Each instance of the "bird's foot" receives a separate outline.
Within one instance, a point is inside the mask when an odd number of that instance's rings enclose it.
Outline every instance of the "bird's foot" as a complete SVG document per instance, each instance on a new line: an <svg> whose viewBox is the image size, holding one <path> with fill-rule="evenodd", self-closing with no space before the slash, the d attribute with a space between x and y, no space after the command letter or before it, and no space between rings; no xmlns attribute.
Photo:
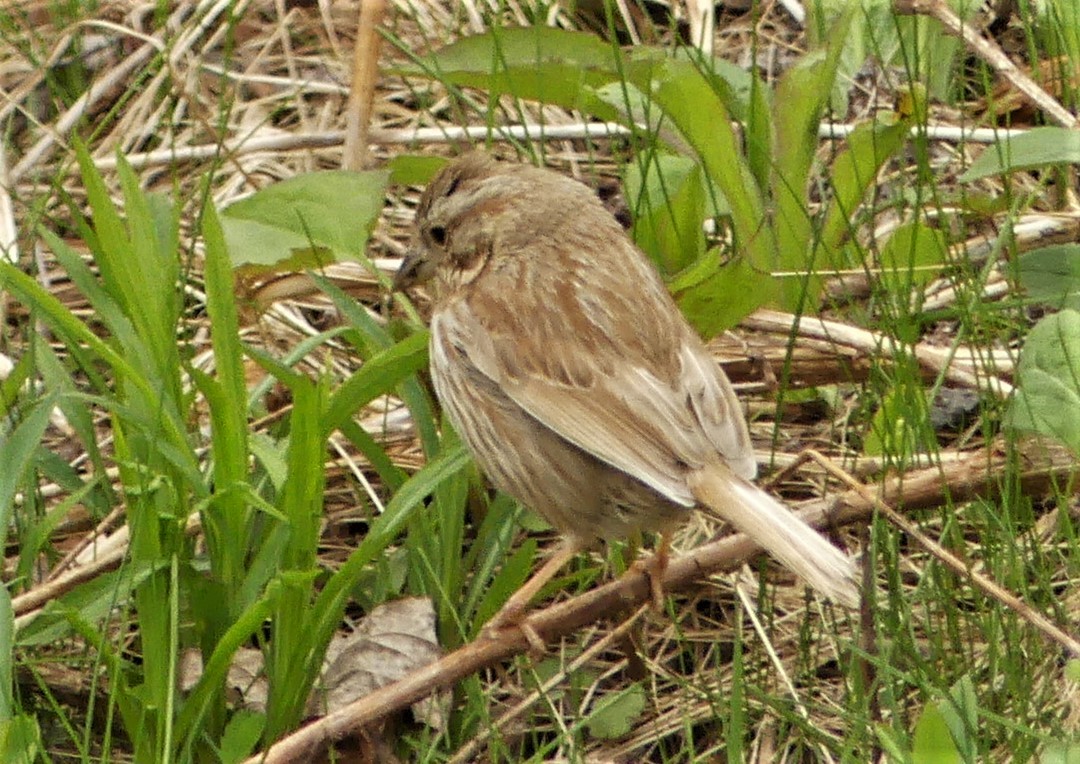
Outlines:
<svg viewBox="0 0 1080 764"><path fill-rule="evenodd" d="M667 555L658 552L647 559L635 561L631 568L647 579L650 592L650 602L654 612L663 613L665 604L665 593L663 585L663 578L667 567L668 559Z"/></svg>
<svg viewBox="0 0 1080 764"><path fill-rule="evenodd" d="M519 630L529 644L529 654L534 657L543 655L546 651L546 646L533 626L529 623L526 606L517 603L511 598L495 616L483 626L480 636L485 639L501 639L505 636L505 632L515 629Z"/></svg>

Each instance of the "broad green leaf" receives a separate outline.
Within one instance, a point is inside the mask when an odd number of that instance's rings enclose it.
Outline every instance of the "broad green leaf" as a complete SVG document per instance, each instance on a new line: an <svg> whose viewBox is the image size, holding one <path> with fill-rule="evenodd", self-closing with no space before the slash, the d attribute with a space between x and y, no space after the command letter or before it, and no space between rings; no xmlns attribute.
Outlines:
<svg viewBox="0 0 1080 764"><path fill-rule="evenodd" d="M818 238L821 254L816 265L819 269L844 269L856 264L844 262L840 254L841 246L851 235L857 210L864 201L869 189L875 184L880 168L905 145L910 127L908 120L898 119L892 114L878 117L875 121L861 124L849 135L845 148L834 160L829 175L833 192Z"/></svg>
<svg viewBox="0 0 1080 764"><path fill-rule="evenodd" d="M932 438L925 415L925 406L919 407L918 401L912 401L910 391L900 386L895 386L882 399L873 417L863 444L863 452L868 455L889 457L901 463L906 463L917 454L926 450ZM916 395L922 395L920 390Z"/></svg>
<svg viewBox="0 0 1080 764"><path fill-rule="evenodd" d="M663 273L669 274L677 272L696 262L704 252L705 242L702 225L705 207L704 191L699 165L690 157L657 154L641 154L643 167L637 163L627 164L624 180L625 197L634 217L633 237L640 248L652 257Z"/></svg>
<svg viewBox="0 0 1080 764"><path fill-rule="evenodd" d="M220 222L225 235L230 262L245 276L255 276L265 272L289 272L321 269L337 260L338 256L331 248L323 246L311 246L312 239L303 234L285 230L263 222L233 218L226 210L221 213Z"/></svg>
<svg viewBox="0 0 1080 764"><path fill-rule="evenodd" d="M584 723L592 736L599 739L616 739L627 735L639 719L646 706L647 700L644 690L637 682L620 692L608 695L600 701Z"/></svg>
<svg viewBox="0 0 1080 764"><path fill-rule="evenodd" d="M230 205L221 212L220 221L232 266L248 264L278 267L299 255L301 265L319 264L326 257L362 257L373 224L383 208L385 191L390 175L387 171L325 171L300 175L272 185L243 200Z"/></svg>
<svg viewBox="0 0 1080 764"><path fill-rule="evenodd" d="M637 82L638 87L649 88L650 94L695 152L709 180L719 188L729 204L737 245L755 268L766 274L775 269L777 249L772 230L767 221L762 193L742 153L741 143L732 126L728 109L706 76L685 62L668 61L656 63L650 70L636 73L645 82ZM760 288L763 277L754 295L760 306L774 295L771 287Z"/></svg>
<svg viewBox="0 0 1080 764"><path fill-rule="evenodd" d="M394 185L425 185L448 161L444 157L412 154L400 154L387 161L386 167L390 174L389 182Z"/></svg>
<svg viewBox="0 0 1080 764"><path fill-rule="evenodd" d="M129 243L119 254L119 263L134 279L126 287L132 290L129 300L129 317L139 329L139 333L155 358L156 376L171 383L173 396L178 396L180 387L177 371L180 365L178 345L175 340L181 306L180 274L179 213L164 195L143 193L138 178L123 157L119 157L117 169L123 188Z"/></svg>
<svg viewBox="0 0 1080 764"><path fill-rule="evenodd" d="M753 89L755 85L753 75L736 65L720 59L704 60L697 51L691 51L685 48L678 48L673 51L649 46L641 46L630 49L626 65L619 79L634 83L641 92L651 92L651 83L655 72L668 64L682 71L695 72L707 83L711 91L719 98L734 120L741 122L745 120Z"/></svg>
<svg viewBox="0 0 1080 764"><path fill-rule="evenodd" d="M532 100L573 108L579 106L585 88L599 86L614 79L618 72L615 49L595 35L544 26L532 26L519 28L501 29L461 39L410 65L391 70L398 74L430 77L449 84L485 89L494 97L508 93L521 99Z"/></svg>
<svg viewBox="0 0 1080 764"><path fill-rule="evenodd" d="M237 764L252 754L265 726L266 719L265 715L245 710L236 711L226 727L219 746L221 764Z"/></svg>
<svg viewBox="0 0 1080 764"><path fill-rule="evenodd" d="M12 527L12 520L15 498L26 473L32 464L43 435L49 423L49 416L56 403L56 395L48 395L37 402L27 413L15 428L9 432L0 431L0 465L4 465L0 472L0 542L5 541L8 529Z"/></svg>
<svg viewBox="0 0 1080 764"><path fill-rule="evenodd" d="M41 732L36 719L28 715L18 715L0 722L0 760L8 764L31 764L43 760L44 754L44 748L41 737Z"/></svg>
<svg viewBox="0 0 1080 764"><path fill-rule="evenodd" d="M959 764L963 760L954 742L945 719L937 703L928 703L916 724L913 736L912 764Z"/></svg>
<svg viewBox="0 0 1080 764"><path fill-rule="evenodd" d="M832 28L825 48L802 56L781 78L772 104L775 136L771 188L775 210L775 224L778 267L789 274L801 274L800 277L789 276L781 281L782 307L798 312L807 301L803 293L809 293L811 306L819 291L817 265L813 259L810 246L813 230L808 198L810 170L818 147L818 127L830 97L845 37L851 25L856 6L852 4L851 10L839 16ZM801 283L809 278L810 284Z"/></svg>
<svg viewBox="0 0 1080 764"><path fill-rule="evenodd" d="M494 61L497 66L530 67L551 62L568 64L585 69L614 71L613 46L594 34L539 25L534 26L500 29L487 33L465 37L441 49L428 58L420 60L420 64L431 62L437 65L439 72L490 72ZM400 73L413 73L413 67L402 69Z"/></svg>
<svg viewBox="0 0 1080 764"><path fill-rule="evenodd" d="M761 189L769 188L774 174L776 142L776 126L774 116L774 93L755 68L746 101L745 117L743 123L747 161L752 174ZM732 117L739 118L733 111Z"/></svg>
<svg viewBox="0 0 1080 764"><path fill-rule="evenodd" d="M1006 424L1017 430L1032 431L1054 437L1063 443L1075 454L1080 456L1080 312L1068 309L1042 319L1029 333L1021 354L1017 370L1017 387L1007 413Z"/></svg>
<svg viewBox="0 0 1080 764"><path fill-rule="evenodd" d="M1080 130L1059 127L1039 127L1018 135L1001 139L997 143L987 147L966 172L959 177L960 182L970 182L986 177L1018 170L1029 170L1057 164L1080 164Z"/></svg>
<svg viewBox="0 0 1080 764"><path fill-rule="evenodd" d="M1043 17L1039 20L1046 25L1048 29L1053 29L1053 35L1060 35L1063 48L1073 66L1080 67L1080 4L1073 0L1048 0L1048 2L1036 5L1035 10ZM1076 97L1075 88L1072 88L1072 99ZM1076 105L1074 100L1071 105Z"/></svg>
<svg viewBox="0 0 1080 764"><path fill-rule="evenodd" d="M76 153L93 221L93 230L81 229L82 237L95 253L97 266L104 286L121 306L125 315L131 317L133 306L128 301L136 292L132 285L137 285L137 272L129 269L125 263L131 259L131 243L120 216L101 175L93 161L87 148L81 141L75 140Z"/></svg>
<svg viewBox="0 0 1080 764"><path fill-rule="evenodd" d="M978 734L978 705L974 683L969 675L964 675L950 688L948 697L938 704L939 711L949 731L954 744L964 761L975 761L977 752L976 740L972 737Z"/></svg>
<svg viewBox="0 0 1080 764"><path fill-rule="evenodd" d="M1036 249L1022 254L1018 257L1018 273L1020 283L1031 299L1058 309L1065 308L1080 309L1080 244L1063 244Z"/></svg>
<svg viewBox="0 0 1080 764"><path fill-rule="evenodd" d="M210 408L213 480L219 494L210 506L214 510L204 513L205 527L216 574L230 592L235 592L242 577L243 559L247 551L237 540L246 536L250 511L243 492L223 490L246 481L250 454L247 438L247 395L233 274L227 254L223 231L215 210L211 207L205 210L202 233L205 244L205 281L212 347L215 361L216 376L212 379L194 374Z"/></svg>
<svg viewBox="0 0 1080 764"><path fill-rule="evenodd" d="M327 393L325 381L313 382L298 374L289 387L293 400L293 410L290 420L289 446L287 453L287 477L285 486L279 499L279 508L289 519L290 531L289 546L281 562L282 568L306 571L315 567L320 526L322 522L323 501L322 497L325 489L325 434L320 425L319 418L326 404Z"/></svg>
<svg viewBox="0 0 1080 764"><path fill-rule="evenodd" d="M1038 756L1038 764L1080 764L1080 741L1055 741L1047 743Z"/></svg>
<svg viewBox="0 0 1080 764"><path fill-rule="evenodd" d="M1072 658L1065 664L1064 673L1063 671L1065 679L1072 682L1080 682L1080 659Z"/></svg>
<svg viewBox="0 0 1080 764"><path fill-rule="evenodd" d="M776 282L770 276L755 269L745 257L725 263L721 262L718 250L710 249L697 262L670 282L669 287L684 315L702 337L710 338L733 326L767 301Z"/></svg>
<svg viewBox="0 0 1080 764"><path fill-rule="evenodd" d="M898 53L902 54L913 80L925 82L934 101L952 101L958 94L958 79L956 75L956 55L960 47L958 40L947 33L939 21L927 16L901 16L894 21L902 41ZM970 0L945 0L944 5L959 15L966 21L971 21L980 9L979 4Z"/></svg>
<svg viewBox="0 0 1080 764"><path fill-rule="evenodd" d="M130 363L156 392L144 401L126 391L124 396L131 405L157 411L159 406L170 419L179 420L178 405L182 394L179 349L175 340L181 306L179 259L179 213L164 197L145 193L130 166L119 156L117 169L123 191L125 222L84 146L77 143L77 153L92 214L92 227L80 220L79 226L100 268L101 286L113 297L124 319L113 316L109 323L117 341L128 350ZM82 286L88 287L88 297L98 291L84 280ZM124 335L129 326L134 329L134 337ZM121 378L121 386L133 381Z"/></svg>
<svg viewBox="0 0 1080 764"><path fill-rule="evenodd" d="M914 290L928 283L938 276L948 257L948 240L942 231L919 222L913 222L901 226L895 230L881 249L880 256L881 279L888 292L907 300Z"/></svg>
<svg viewBox="0 0 1080 764"><path fill-rule="evenodd" d="M837 71L830 96L830 107L838 114L848 113L851 84L855 75L864 65L872 50L871 43L879 43L881 33L887 35L894 27L886 0L865 0L859 4L860 10L844 39ZM840 13L855 4L845 0L834 2L819 0L808 5L806 28L812 49L823 44L828 37L828 27ZM872 5L884 10L884 20L888 23L879 28L868 29L868 21L873 10ZM873 49L880 51L879 45L874 45Z"/></svg>
<svg viewBox="0 0 1080 764"><path fill-rule="evenodd" d="M250 451L254 459L262 468L275 491L281 491L286 478L285 444L263 432L250 432L248 438Z"/></svg>
<svg viewBox="0 0 1080 764"><path fill-rule="evenodd" d="M846 38L839 74L832 96L833 110L840 114L847 113L852 81L871 55L881 65L903 67L912 81L927 82L936 101L948 101L958 80L955 75L955 57L959 42L944 32L940 23L926 16L895 16L891 0L861 0L857 4L847 0L816 0L807 4L807 33L813 43L822 37L827 23L853 6L859 7L859 13ZM945 0L945 5L968 20L981 9L979 4L970 0Z"/></svg>
<svg viewBox="0 0 1080 764"><path fill-rule="evenodd" d="M619 80L594 87L585 87L581 109L594 114L604 114L609 108L614 110L618 120L624 124L639 126L640 130L648 135L657 137L673 146L671 148L686 151L685 145L677 135L663 128L663 112L651 102L645 94L632 83L624 80Z"/></svg>

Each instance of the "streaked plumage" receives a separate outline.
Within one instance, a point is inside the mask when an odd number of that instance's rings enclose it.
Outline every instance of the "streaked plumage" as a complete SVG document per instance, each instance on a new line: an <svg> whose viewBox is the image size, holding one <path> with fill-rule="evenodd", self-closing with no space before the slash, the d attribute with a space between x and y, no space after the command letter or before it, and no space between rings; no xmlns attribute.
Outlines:
<svg viewBox="0 0 1080 764"><path fill-rule="evenodd" d="M398 288L435 278L435 307L431 323L431 369L437 395L491 483L539 512L578 549L598 539L623 538L638 530L667 531L685 519L690 508L703 503L744 532L830 598L851 606L857 602L854 567L844 554L752 483L756 469L746 424L729 381L682 316L653 267L586 186L548 170L499 162L477 152L450 163L428 186L418 206L416 244L395 279Z"/></svg>

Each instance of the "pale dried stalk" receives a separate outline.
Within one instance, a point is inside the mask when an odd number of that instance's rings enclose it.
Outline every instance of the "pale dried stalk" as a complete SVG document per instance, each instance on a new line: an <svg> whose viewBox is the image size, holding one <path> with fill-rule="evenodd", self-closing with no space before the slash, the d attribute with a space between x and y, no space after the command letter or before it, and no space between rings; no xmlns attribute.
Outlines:
<svg viewBox="0 0 1080 764"><path fill-rule="evenodd" d="M930 16L938 20L948 33L964 41L969 48L998 72L1055 122L1064 127L1074 127L1080 124L1075 116L1028 75L1017 67L1007 55L993 42L984 38L971 26L966 24L944 0L895 0L894 10L900 14L912 15L916 14Z"/></svg>
<svg viewBox="0 0 1080 764"><path fill-rule="evenodd" d="M840 347L852 348L872 357L896 358L900 353L910 352L922 366L959 385L983 390L1002 397L1008 397L1013 387L999 378L989 374L1002 371L997 368L985 368L993 363L993 358L984 358L979 350L939 347L926 344L905 345L894 338L838 322L807 316L800 317L775 311L761 309L741 321L744 327L766 332L791 332L794 326L796 336L826 341Z"/></svg>
<svg viewBox="0 0 1080 764"><path fill-rule="evenodd" d="M490 127L483 125L412 128L371 128L369 136L369 143L383 145L412 144L452 144L464 141L559 140L624 137L632 132L622 124L606 122L587 122L562 125L525 124ZM345 131L334 130L314 133L245 136L213 144L174 147L127 155L126 159L135 169L186 161L200 161L222 154L240 155L261 152L279 152L331 148L343 145ZM1019 130L962 129L932 126L925 131L932 140L982 142L990 143L1004 136L1020 134L1027 131ZM857 126L826 124L819 131L822 137L841 137L850 134ZM97 166L104 170L115 169L117 162L115 156L109 155L95 159Z"/></svg>
<svg viewBox="0 0 1080 764"><path fill-rule="evenodd" d="M18 236L18 228L15 220L14 207L10 190L12 189L11 180L8 172L7 151L6 145L0 143L0 258L14 264L19 261Z"/></svg>
<svg viewBox="0 0 1080 764"><path fill-rule="evenodd" d="M111 545L109 550L99 555L86 564L72 568L12 599L12 612L18 616L15 620L16 631L26 627L41 614L42 610L50 601L71 590L77 586L117 567L122 563L128 552L127 535L127 527L125 524L115 536L122 537L121 543ZM198 515L191 515L185 528L185 533L190 537L201 531L201 521Z"/></svg>
<svg viewBox="0 0 1080 764"><path fill-rule="evenodd" d="M49 55L31 70L26 72L24 77L14 89L10 91L0 88L0 96L5 102L0 108L0 124L6 124L11 114L20 109L20 104L32 94L45 79L46 75L54 69L56 65L69 55L70 48L73 35L69 33L61 35L53 46ZM34 119L28 115L29 120L36 123Z"/></svg>
<svg viewBox="0 0 1080 764"><path fill-rule="evenodd" d="M116 66L100 78L94 81L65 113L58 119L53 127L28 150L21 160L12 169L8 181L13 183L19 180L40 163L48 159L55 149L58 142L66 139L68 134L84 115L106 96L125 83L137 69L147 62L158 51L154 46L147 44L131 55L125 58Z"/></svg>
<svg viewBox="0 0 1080 764"><path fill-rule="evenodd" d="M360 170L370 166L371 159L368 150L368 141L375 89L378 78L378 57L382 38L379 32L386 10L385 0L361 0L357 35L354 50L352 78L347 108L342 165L346 170Z"/></svg>
<svg viewBox="0 0 1080 764"><path fill-rule="evenodd" d="M794 315L762 310L743 320L742 327L755 330L755 334L723 334L709 343L710 349L732 380L738 383L762 381L761 364L772 367L787 365L791 383L805 386L858 381L866 378L872 363L891 342L885 336L836 322L804 317L798 323ZM989 390L996 395L1006 396L1011 390L1009 383L987 374L1010 375L1013 369L1013 359L1008 352L970 346L950 348L919 344L912 349L930 378L946 368L948 380L965 386ZM314 282L307 274L283 274L258 285L247 297L264 308L285 299L300 299L319 292ZM377 280L361 265L354 263L337 263L328 267L323 275L348 293L368 300L379 288ZM401 263L397 258L376 260L377 268L394 273ZM792 328L797 323L800 341L789 348Z"/></svg>
<svg viewBox="0 0 1080 764"><path fill-rule="evenodd" d="M479 732L477 736L461 747L448 762L448 764L465 764L474 760L483 744L495 733L503 730L511 722L529 710L538 700L557 688L570 676L582 668L590 664L595 658L627 636L649 608L648 604L640 607L626 619L586 649L572 661L524 698Z"/></svg>
<svg viewBox="0 0 1080 764"><path fill-rule="evenodd" d="M873 506L893 524L914 540L934 557L961 578L965 578L992 599L1020 616L1050 640L1063 646L1075 657L1080 657L1080 641L1056 625L1046 616L1035 610L991 579L967 565L952 553L931 539L887 502L877 498L867 486L854 480L850 475L832 465L831 461L812 451L806 451L808 455L828 470L831 474Z"/></svg>
<svg viewBox="0 0 1080 764"><path fill-rule="evenodd" d="M698 48L702 54L709 57L713 55L715 31L715 2L711 0L685 0L686 9L691 36L690 40L691 44Z"/></svg>
<svg viewBox="0 0 1080 764"><path fill-rule="evenodd" d="M60 116L52 128L28 150L22 159L11 171L9 180L12 184L25 176L28 172L52 154L58 142L64 140L77 123L105 97L118 88L123 87L135 72L153 56L165 48L163 39L155 37L124 58L114 67L90 85L71 107ZM177 30L192 9L190 3L184 3L170 16L165 26L166 30Z"/></svg>
<svg viewBox="0 0 1080 764"><path fill-rule="evenodd" d="M247 760L245 764L281 764L305 761L334 743L441 689L448 688L465 677L526 651L530 645L522 632L508 628L496 639L479 640L294 732L264 752ZM876 489L879 499L860 490L850 490L838 496L810 502L798 513L803 520L817 527L866 523L880 502L888 504L902 503L907 510L938 506L944 501L958 502L999 495L998 485L987 477L1004 472L1009 458L1001 453L978 451L954 466L913 471L889 480ZM533 613L528 620L534 631L551 641L612 613L647 602L651 595L648 580L634 571L618 580ZM744 535L736 534L703 546L670 562L663 579L664 592L680 591L711 574L736 567L762 550ZM1021 492L1039 495L1076 468L1074 457L1059 446L1038 444L1019 475ZM1076 646L1074 640L1058 641L1071 652Z"/></svg>

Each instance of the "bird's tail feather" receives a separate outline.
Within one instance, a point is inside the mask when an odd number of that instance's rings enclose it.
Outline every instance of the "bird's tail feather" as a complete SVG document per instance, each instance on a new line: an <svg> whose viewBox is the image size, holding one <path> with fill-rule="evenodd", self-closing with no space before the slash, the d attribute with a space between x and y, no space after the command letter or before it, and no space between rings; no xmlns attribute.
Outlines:
<svg viewBox="0 0 1080 764"><path fill-rule="evenodd" d="M714 465L691 473L688 484L697 500L747 535L814 588L836 603L856 609L860 601L856 568L852 560L816 530L800 519L788 508L751 483L738 477L721 465Z"/></svg>

